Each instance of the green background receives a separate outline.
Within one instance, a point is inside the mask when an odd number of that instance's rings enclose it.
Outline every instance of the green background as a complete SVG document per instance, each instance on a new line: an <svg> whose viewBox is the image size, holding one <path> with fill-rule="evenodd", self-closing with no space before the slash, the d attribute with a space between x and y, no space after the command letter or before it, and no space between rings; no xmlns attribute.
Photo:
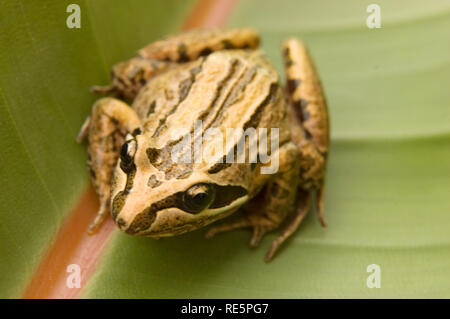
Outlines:
<svg viewBox="0 0 450 319"><path fill-rule="evenodd" d="M263 48L281 73L280 41L289 36L299 36L307 43L319 69L329 104L332 141L325 206L329 228L321 229L313 213L309 215L294 237L269 265L263 262L263 257L276 233L267 236L259 248L250 250L247 246L250 233L244 230L221 235L209 241L203 240L204 230L158 241L124 235L116 229L97 270L81 294L87 298L187 298L268 297L450 297L450 89L450 1L380 0L382 29L368 29L366 7L374 1L347 0L343 1L239 0L233 10L227 26L251 26L261 31ZM3 1L0 7L0 125L1 146L0 159L0 297L16 297L20 295L66 216L88 184L85 147L75 144L74 139L95 98L87 91L90 85L107 83L111 64L130 56L146 43L179 29L195 1L78 1L82 14L82 29L69 29L65 27L67 1L22 1ZM381 268L381 289L368 289L366 266L377 263Z"/></svg>

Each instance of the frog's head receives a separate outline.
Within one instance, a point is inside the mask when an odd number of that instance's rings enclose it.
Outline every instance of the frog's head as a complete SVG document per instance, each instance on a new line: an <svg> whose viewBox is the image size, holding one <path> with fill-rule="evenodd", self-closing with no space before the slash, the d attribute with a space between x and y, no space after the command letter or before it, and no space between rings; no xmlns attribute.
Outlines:
<svg viewBox="0 0 450 319"><path fill-rule="evenodd" d="M161 237L175 235L199 228L232 213L248 200L248 187L244 173L236 171L233 175L232 166L228 165L209 167L183 163L174 163L171 159L167 146L159 149L149 145L145 135L129 136L121 149L120 156L114 174L111 191L111 213L119 228L127 233L155 237Z"/></svg>

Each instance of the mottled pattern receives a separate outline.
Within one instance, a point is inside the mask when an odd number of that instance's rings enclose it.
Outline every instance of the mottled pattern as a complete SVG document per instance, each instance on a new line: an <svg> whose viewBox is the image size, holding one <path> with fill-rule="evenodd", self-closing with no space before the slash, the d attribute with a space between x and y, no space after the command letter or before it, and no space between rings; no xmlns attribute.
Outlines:
<svg viewBox="0 0 450 319"><path fill-rule="evenodd" d="M176 62L184 62L190 60L194 60L200 56L209 54L215 51L227 49L227 50L243 48L253 49L257 47L259 43L259 36L253 29L232 29L228 30L214 29L198 29L172 36L162 40L153 43L138 51L139 55L143 57L161 60L166 60Z"/></svg>
<svg viewBox="0 0 450 319"><path fill-rule="evenodd" d="M132 168L125 171L123 172L126 174L127 178L126 184L124 189L116 194L113 198L112 201L111 208L111 214L114 220L116 220L118 215L123 207L125 203L126 198L133 186L133 182L135 177L136 172L136 168L133 164Z"/></svg>
<svg viewBox="0 0 450 319"><path fill-rule="evenodd" d="M281 234L273 243L266 259L270 260L281 243L295 231L308 209L311 190L318 190L319 218L323 212L322 204L326 162L329 141L327 109L318 77L310 58L301 42L294 38L282 44L287 78L287 99L279 83L279 76L262 52L258 50L259 36L254 30L242 28L226 30L214 29L196 30L179 34L150 44L138 52L138 56L115 65L112 72L112 85L94 90L132 100L131 107L114 98L99 100L94 106L91 117L83 126L80 137L89 136L89 162L92 179L103 206L95 225L99 224L107 208L107 200L111 198L112 215L120 229L130 234L157 237L177 235L206 225L227 216L242 207L244 212L238 220L211 228L208 235L241 227L249 227L254 229L250 244L255 247L266 233L278 227L293 210L297 194L301 195L299 209ZM250 154L249 147L262 144L259 128L267 131L266 150ZM278 129L278 144L271 148L272 129ZM276 164L277 169L271 174L263 174L262 170ZM268 162L260 159L259 155L267 155ZM121 146L127 134L127 145Z"/></svg>
<svg viewBox="0 0 450 319"><path fill-rule="evenodd" d="M91 116L87 119L80 132L78 140L81 141L84 137L88 137L89 145L88 149L89 157L88 163L91 173L91 179L100 201L100 209L97 217L93 225L91 225L90 231L93 233L102 222L109 210L109 206L111 182L111 177L119 155L119 151L125 139L126 133L135 131L140 122L135 113L124 103L118 100L110 98L104 98L97 101L93 107Z"/></svg>
<svg viewBox="0 0 450 319"><path fill-rule="evenodd" d="M112 93L119 98L125 98L130 100L134 99L140 90L147 82L151 78L167 70L172 64L167 62L154 59L148 59L138 56L127 61L119 63L113 66L111 73L111 84L108 86L95 86L91 88L91 92L102 93Z"/></svg>
<svg viewBox="0 0 450 319"><path fill-rule="evenodd" d="M310 56L306 48L300 40L294 38L288 40L283 43L284 60L286 69L287 85L287 91L289 99L294 114L293 123L298 122L302 129L298 129L294 124L293 129L293 139L300 151L301 156L300 187L307 192L309 198L311 191L317 191L316 199L318 215L322 225L325 226L323 203L323 197L325 184L326 166L329 144L329 128L327 107L320 80ZM305 202L305 207L310 204Z"/></svg>
<svg viewBox="0 0 450 319"><path fill-rule="evenodd" d="M287 90L291 101L305 131L309 132L319 152L323 154L327 153L329 145L328 113L326 103L321 85L316 71L308 52L302 43L296 39L291 39L284 42L283 47L286 71L287 83Z"/></svg>
<svg viewBox="0 0 450 319"><path fill-rule="evenodd" d="M152 188L155 188L161 185L163 183L157 179L156 175L151 175L147 183L148 186Z"/></svg>

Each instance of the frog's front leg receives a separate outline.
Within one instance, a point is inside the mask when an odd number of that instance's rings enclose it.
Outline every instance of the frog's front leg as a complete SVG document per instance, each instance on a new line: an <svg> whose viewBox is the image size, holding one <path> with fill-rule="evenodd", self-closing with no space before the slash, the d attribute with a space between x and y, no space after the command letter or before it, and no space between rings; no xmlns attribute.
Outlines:
<svg viewBox="0 0 450 319"><path fill-rule="evenodd" d="M311 58L302 42L296 38L292 38L283 43L283 54L287 80L287 91L290 104L294 114L293 118L292 129L293 139L299 148L301 156L300 181L299 186L306 192L306 196L310 197L312 192L316 191L316 203L317 213L322 226L326 226L323 207L326 167L329 144L329 133L328 114L326 102L319 78Z"/></svg>
<svg viewBox="0 0 450 319"><path fill-rule="evenodd" d="M235 229L249 227L253 229L253 234L250 241L250 246L254 247L258 245L263 236L268 232L273 230L279 226L293 208L297 192L298 180L300 161L298 149L291 141L280 147L279 151L272 159L276 158L279 162L279 170L273 176L267 175L261 175L260 177L270 179L262 191L245 206L243 215L233 221L216 226L212 226L205 236L209 238L218 233ZM270 250L266 256L266 261L270 261L276 249L284 240L276 239Z"/></svg>
<svg viewBox="0 0 450 319"><path fill-rule="evenodd" d="M112 173L118 159L121 148L128 133L137 134L140 132L140 122L134 110L122 101L112 98L102 98L95 103L92 109L91 115L87 118L80 131L77 141L80 142L87 136L89 142L88 151L88 165L90 170L92 182L99 198L100 204L100 208L94 221L89 228L89 233L94 233L101 224L109 211L110 187Z"/></svg>

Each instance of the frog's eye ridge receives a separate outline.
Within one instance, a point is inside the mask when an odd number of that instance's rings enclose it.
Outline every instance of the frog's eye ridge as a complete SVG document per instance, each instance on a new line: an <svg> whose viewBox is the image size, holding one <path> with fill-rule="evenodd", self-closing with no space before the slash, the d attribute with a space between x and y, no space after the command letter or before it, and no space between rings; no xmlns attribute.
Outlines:
<svg viewBox="0 0 450 319"><path fill-rule="evenodd" d="M215 198L215 194L216 194L214 185L210 184L203 183L199 183L190 187L185 193L184 191L183 200L183 205L185 210L191 213L198 213L202 211L207 208L213 202Z"/></svg>

